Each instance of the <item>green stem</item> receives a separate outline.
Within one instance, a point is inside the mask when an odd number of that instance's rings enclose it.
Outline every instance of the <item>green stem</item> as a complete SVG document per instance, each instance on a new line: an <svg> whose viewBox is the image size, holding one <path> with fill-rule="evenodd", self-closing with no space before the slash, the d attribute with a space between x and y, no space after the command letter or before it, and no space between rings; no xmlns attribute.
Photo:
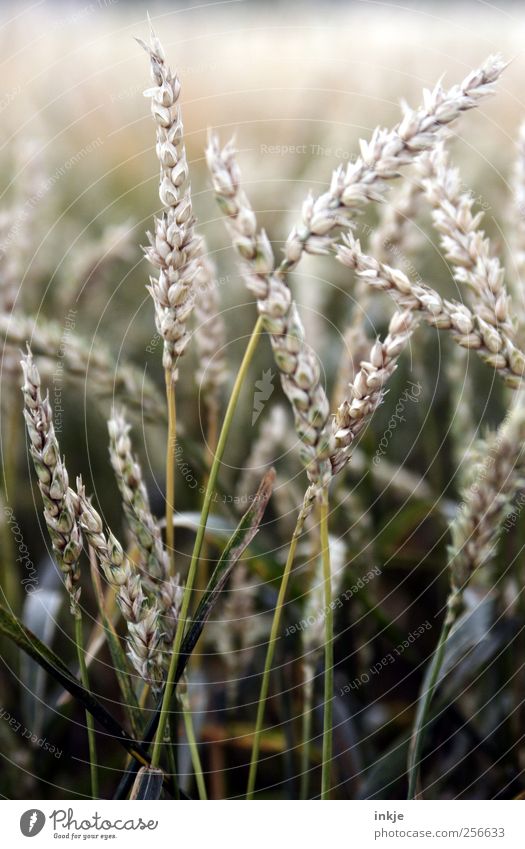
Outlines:
<svg viewBox="0 0 525 849"><path fill-rule="evenodd" d="M324 681L324 709L322 761L321 796L323 800L330 798L330 785L332 753L333 697L333 642L334 638L332 596L332 585L328 529L328 492L326 486L322 493L320 516L320 528L322 555L324 589L325 619L325 649L324 656L325 660Z"/></svg>
<svg viewBox="0 0 525 849"><path fill-rule="evenodd" d="M190 750L192 763L198 790L199 800L207 800L207 794L201 762L194 730L191 712L191 708L187 691L181 692L179 697L181 703L187 740Z"/></svg>
<svg viewBox="0 0 525 849"><path fill-rule="evenodd" d="M168 743L167 750L167 757L168 765L171 775L172 781L171 781L174 798L180 800L179 784L177 776L178 776L177 760L176 755L176 738L174 742L174 724L171 718L169 718L167 723L166 730L165 743Z"/></svg>
<svg viewBox="0 0 525 849"><path fill-rule="evenodd" d="M289 547L287 558L281 581L270 633L261 686L257 709L256 721L249 773L246 799L253 799L256 779L260 748L260 741L269 686L269 682L280 628L283 608L298 540L303 528L305 519L308 514L305 506L307 497L299 514Z"/></svg>
<svg viewBox="0 0 525 849"><path fill-rule="evenodd" d="M303 693L302 734L301 765L300 799L308 799L309 785L310 755L310 746L312 722L313 699L314 685L314 670L307 665L303 689Z"/></svg>
<svg viewBox="0 0 525 849"><path fill-rule="evenodd" d="M88 736L88 741L90 761L91 786L92 798L99 799L98 773L94 720L92 715L86 710L86 724ZM74 617L75 619L75 639L81 680L83 685L86 690L90 689L88 673L83 645L82 618L79 609Z"/></svg>
<svg viewBox="0 0 525 849"><path fill-rule="evenodd" d="M420 705L417 712L408 757L408 777L409 781L408 798L412 800L416 798L418 790L419 769L422 753L428 714L443 663L447 640L455 618L447 612L436 648L433 655L428 675L428 684L425 676L424 686L425 690L420 696Z"/></svg>
<svg viewBox="0 0 525 849"><path fill-rule="evenodd" d="M239 396L263 329L263 319L259 317L253 330L237 375L228 404L209 475L198 528L184 592L172 650L171 660L163 696L162 706L152 756L152 765L158 767L164 731L174 688L174 679L196 573L217 478Z"/></svg>

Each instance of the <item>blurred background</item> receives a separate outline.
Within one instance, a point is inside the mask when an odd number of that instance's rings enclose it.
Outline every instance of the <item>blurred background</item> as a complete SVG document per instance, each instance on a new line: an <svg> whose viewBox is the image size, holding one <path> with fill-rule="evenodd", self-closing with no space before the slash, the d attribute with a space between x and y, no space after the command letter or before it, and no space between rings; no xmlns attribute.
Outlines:
<svg viewBox="0 0 525 849"><path fill-rule="evenodd" d="M226 325L227 396L256 313L212 197L204 159L207 130L215 127L224 142L234 134L247 193L278 254L309 190L323 192L334 169L353 160L376 126L392 126L399 120L401 99L417 107L423 88L457 83L494 51L511 61L494 95L453 127L452 151L467 190L474 193L486 227L512 275L517 273L507 230L517 203L512 181L519 127L524 118L525 14L520 3L254 2L169 3L104 1L2 3L0 9L0 216L0 266L11 284L3 305L2 414L3 503L13 511L37 570L47 606L31 610L19 579L6 564L13 542L9 527L3 533L3 588L10 604L72 661L68 618L42 526L40 501L25 451L17 352L35 325L47 328L54 342L43 352L59 436L72 477L81 472L105 519L124 536L119 498L107 458L106 420L113 400L126 402L134 423L134 446L142 461L155 510L162 515L164 483L163 378L150 298L145 289L149 273L140 248L159 208L153 124L143 90L149 86L148 59L133 37L148 38L147 11L182 84L182 106L196 215L219 273L221 306ZM422 327L392 383L391 394L365 434L356 461L345 477L333 521L333 537L342 540L346 588L375 566L381 574L338 615L336 770L340 797L395 798L403 794L407 736L425 663L437 639L439 619L447 593L446 524L460 499L454 427L467 404L472 440L502 419L508 397L489 371L465 356L452 388L447 373L449 341ZM508 653L521 647L520 615L514 595L523 575L516 570L474 590L478 616L450 664L446 705L434 729L435 758L427 769L428 796L513 797L522 792L522 754L515 742L519 720L512 688L497 700L490 697L507 680ZM252 624L239 638L248 650L232 671L220 634L232 613L219 612L202 649L201 675L210 692L198 726L213 796L242 794L267 630L286 543L305 484L287 408L276 449L280 494L272 503L256 553L247 558ZM88 793L88 783L70 788L71 758L86 758L81 710L56 706L58 695L6 650L1 676L2 709L62 749L57 759L0 721L1 793L7 796L40 798ZM320 357L329 393L334 397L346 350L344 333L356 307L352 282L336 261L309 258L291 280L310 341ZM273 688L261 781L267 795L298 797L293 720L299 713L294 661L301 649L291 638L282 646ZM220 476L224 492L246 492L263 469L248 459L255 439L283 399L278 382L256 425L249 426L255 382L272 363L268 345L262 345ZM198 510L201 498L192 481L203 476L203 431L193 345L181 370L179 406L184 457L191 471L177 475L179 510ZM414 248L404 267L443 292L459 296L427 214L414 221ZM396 401L411 379L423 388L391 439L386 461L373 470L372 459ZM84 338L87 366L70 379L59 371L69 332ZM362 309L369 337L383 332L393 308L377 297ZM393 666L374 676L371 668L428 621ZM111 699L109 660L102 653L95 663L98 696ZM287 613L289 624L304 615L305 596L299 575ZM525 526L505 536L503 562L518 551ZM147 380L152 400L148 416L137 412L141 380ZM316 675L314 735L321 725L322 675ZM100 393L105 354L110 362L110 391ZM360 226L375 228L382 213L368 210ZM192 533L181 529L181 573ZM119 368L134 368L139 383L120 381ZM236 510L222 503L216 514L229 523ZM96 616L87 587L82 598L93 621ZM371 680L351 689L348 684L364 674ZM109 795L114 778L108 770L104 787ZM491 635L475 653L489 622ZM314 762L311 783L314 790L319 778Z"/></svg>

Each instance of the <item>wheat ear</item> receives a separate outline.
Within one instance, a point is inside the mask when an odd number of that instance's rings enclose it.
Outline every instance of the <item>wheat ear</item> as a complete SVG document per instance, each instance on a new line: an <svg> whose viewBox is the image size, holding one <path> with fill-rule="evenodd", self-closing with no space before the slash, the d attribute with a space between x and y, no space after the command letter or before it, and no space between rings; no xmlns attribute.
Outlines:
<svg viewBox="0 0 525 849"><path fill-rule="evenodd" d="M449 549L451 584L451 593L448 604L449 614L455 619L460 608L464 591L476 569L488 564L495 556L497 542L513 498L525 485L525 454L523 448L525 437L525 410L522 393L517 398L517 404L509 412L497 432L477 446L475 454L475 465L469 476L469 485L463 490L461 504L451 528L452 543Z"/></svg>
<svg viewBox="0 0 525 849"><path fill-rule="evenodd" d="M160 527L151 511L148 493L143 480L142 470L137 458L133 456L129 433L130 427L122 412L114 412L108 423L110 441L109 452L112 465L122 499L125 514L140 554L141 566L144 570L143 581L146 582L148 577L152 576L151 588L154 592L159 610L159 619L162 630L162 641L167 649L172 643L178 619L182 590L179 583L178 575L170 576L169 557L163 545Z"/></svg>
<svg viewBox="0 0 525 849"><path fill-rule="evenodd" d="M160 652L161 634L159 623L159 608L156 602L148 599L140 574L125 555L121 545L111 532L106 533L102 519L87 497L81 478L77 478L77 490L79 501L79 520L84 536L95 552L108 582L116 591L118 604L128 628L128 655L134 667L145 681L157 688L162 678L162 669Z"/></svg>
<svg viewBox="0 0 525 849"><path fill-rule="evenodd" d="M401 270L392 268L363 253L359 241L348 235L337 249L337 258L345 266L354 269L371 287L387 292L401 309L416 312L421 319L441 330L449 331L454 341L462 347L474 350L483 360L500 374L507 385L514 389L520 386L525 368L525 356L504 332L473 313L468 307L455 301L444 299L429 286L411 281Z"/></svg>
<svg viewBox="0 0 525 849"><path fill-rule="evenodd" d="M452 543L449 550L449 566L451 587L447 602L447 609L438 642L424 680L409 747L408 764L409 786L408 796L411 800L417 796L419 769L422 757L429 709L439 681L449 636L462 610L464 592L473 575L478 568L493 559L497 542L513 497L525 484L525 458L523 454L523 441L525 437L525 411L521 392L516 405L509 413L494 437L485 442L478 454L478 462L474 469L469 487L463 491L464 500L451 527Z"/></svg>
<svg viewBox="0 0 525 849"><path fill-rule="evenodd" d="M346 465L352 452L354 441L383 400L385 391L384 386L397 367L397 360L409 341L418 321L417 316L411 312L406 310L394 314L390 320L387 337L382 341L378 339L372 346L367 360L363 360L353 381L349 383L347 396L338 407L332 426L335 449L331 456L332 470L335 475Z"/></svg>
<svg viewBox="0 0 525 849"><path fill-rule="evenodd" d="M242 272L247 286L256 298L259 315L263 317L265 329L269 334L283 389L292 406L296 430L303 444L302 455L311 482L321 487L330 479L331 471L329 460L330 442L328 401L320 381L320 370L316 356L305 340L301 321L289 288L283 278L273 272L275 262L272 247L264 230L258 230L256 216L240 184L240 171L236 160L234 144L230 141L222 150L216 136L211 135L206 153L207 160L217 200L223 213L235 247L241 259Z"/></svg>
<svg viewBox="0 0 525 849"><path fill-rule="evenodd" d="M444 127L448 126L463 112L476 106L481 98L493 91L493 85L506 66L501 57L496 55L488 58L481 68L471 73L460 83L445 91L439 82L432 91L424 90L424 105L415 110L404 104L403 120L392 129L375 128L369 143L361 139L361 156L345 169L341 166L333 172L329 190L316 198L310 196L303 205L301 223L292 230L285 246L285 257L281 266L282 271L294 269L304 253L318 254L328 253L333 243L334 231L341 226L345 226L359 208L370 201L382 201L388 189L388 181L398 176L400 168L414 163L423 152L432 148Z"/></svg>
<svg viewBox="0 0 525 849"><path fill-rule="evenodd" d="M156 151L160 166L160 180L159 195L164 210L162 216L155 219L154 234L148 233L150 246L144 250L147 258L158 271L158 277L151 277L149 289L154 303L157 330L164 340L163 366L170 371L172 382L177 380L177 359L183 354L190 339L187 324L194 307L194 284L199 268L201 242L195 233L186 154L183 138L183 127L179 102L181 87L179 79L166 64L163 48L152 29L149 45L138 39L150 58L153 86L143 93L151 99L151 111L156 127Z"/></svg>
<svg viewBox="0 0 525 849"><path fill-rule="evenodd" d="M114 411L108 423L110 460L122 499L124 511L141 557L141 564L148 575L156 579L162 578L167 574L168 564L162 541L160 527L151 512L148 494L143 480L141 466L131 452L130 426L126 421L123 411Z"/></svg>
<svg viewBox="0 0 525 849"><path fill-rule="evenodd" d="M61 458L60 451L53 424L51 408L48 397L42 398L40 376L29 347L21 362L25 379L22 388L25 406L24 413L30 444L30 450L44 504L44 515L59 568L64 576L65 585L70 597L72 615L78 616L80 591L78 584L80 576L79 560L82 552L82 535L77 521L78 509L78 499L75 493L69 486L68 474L64 462Z"/></svg>
<svg viewBox="0 0 525 849"><path fill-rule="evenodd" d="M421 168L426 195L433 209L432 216L434 225L441 236L441 246L454 268L454 280L467 287L469 297L476 314L485 322L496 327L511 339L515 338L514 326L509 313L509 300L504 281L505 273L497 256L493 255L490 241L479 227L484 212L473 213L475 199L472 194L463 191L459 169L451 167L444 143L439 143L434 150L423 158Z"/></svg>

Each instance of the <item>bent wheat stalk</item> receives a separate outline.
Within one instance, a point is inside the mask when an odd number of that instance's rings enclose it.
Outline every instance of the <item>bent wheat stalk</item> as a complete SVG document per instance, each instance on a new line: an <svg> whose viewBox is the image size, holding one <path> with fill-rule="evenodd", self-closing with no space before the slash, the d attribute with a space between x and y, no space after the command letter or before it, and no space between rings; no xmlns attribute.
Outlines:
<svg viewBox="0 0 525 849"><path fill-rule="evenodd" d="M241 268L248 288L255 294L259 314L269 335L283 389L291 404L294 415L296 431L302 443L301 455L311 483L297 523L304 522L303 513L312 506L316 498L326 505L326 517L328 514L328 486L332 473L329 457L332 445L329 423L329 403L321 383L319 364L313 351L306 343L303 327L289 288L282 276L273 273L275 262L272 248L266 233L258 230L256 216L240 184L240 174L232 141L222 149L217 138L211 135L207 151L207 159L217 199L222 210L235 247L241 258ZM250 799L255 789L256 769L265 703L267 696L270 665L265 667L257 716L247 794ZM325 702L325 738L323 765L323 793L327 796L331 740L331 702L332 668L326 670L327 698ZM327 659L329 659L333 637L328 631L333 625L329 617L326 622L327 632ZM272 636L267 650L273 659ZM283 582L286 588L288 577L283 574ZM293 550L291 559L286 568L291 569ZM274 617L279 618L277 607ZM326 562L329 570L329 557Z"/></svg>
<svg viewBox="0 0 525 849"><path fill-rule="evenodd" d="M243 260L243 271L247 284L256 296L258 308L269 331L276 362L281 373L281 382L294 410L297 431L304 445L303 455L311 483L317 486L317 492L323 502L327 499L326 488L333 473L332 459L334 455L333 436L330 432L328 403L319 383L317 359L304 346L304 336L293 300L285 280L286 272L296 267L304 252L327 253L333 242L333 231L344 224L365 201L381 199L386 191L386 180L396 176L399 166L409 164L433 145L438 132L465 110L474 106L479 98L491 90L490 86L505 67L499 57L491 57L481 70L472 74L460 85L445 93L439 84L432 93L426 93L425 107L415 112L406 108L403 122L390 132L377 130L368 146L362 142L362 158L345 173L340 168L334 173L329 191L316 200L308 198L303 207L303 224L293 230L285 245L285 257L277 272L270 244L264 231L258 232L254 213L240 185L240 176L231 143L221 150L217 139L211 136L207 157L215 191L236 247ZM253 795L256 767L253 752L247 796ZM259 710L253 749L258 751L262 711ZM323 757L323 796L327 794L326 761ZM327 620L327 646L331 645L330 624ZM263 688L267 689L267 681L263 677Z"/></svg>

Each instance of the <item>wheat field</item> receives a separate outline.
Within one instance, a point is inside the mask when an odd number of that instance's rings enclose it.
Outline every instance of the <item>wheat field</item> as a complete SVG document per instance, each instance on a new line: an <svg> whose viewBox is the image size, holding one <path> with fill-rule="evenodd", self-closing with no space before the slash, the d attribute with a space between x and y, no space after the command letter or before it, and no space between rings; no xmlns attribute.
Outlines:
<svg viewBox="0 0 525 849"><path fill-rule="evenodd" d="M512 4L327 5L228 2L186 7L101 0L84 3L2 5L0 265L1 414L0 569L0 794L7 799L523 799L524 648L525 440L525 105L522 101L524 14Z"/></svg>

